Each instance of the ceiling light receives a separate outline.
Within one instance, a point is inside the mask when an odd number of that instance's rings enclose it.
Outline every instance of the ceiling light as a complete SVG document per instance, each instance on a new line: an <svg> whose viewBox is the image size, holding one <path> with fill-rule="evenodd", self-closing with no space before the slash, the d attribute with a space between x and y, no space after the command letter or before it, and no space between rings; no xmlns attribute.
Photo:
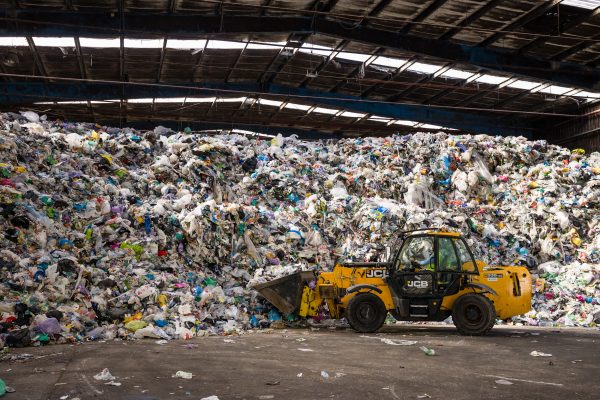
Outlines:
<svg viewBox="0 0 600 400"><path fill-rule="evenodd" d="M339 115L343 117L356 118L362 118L366 116L366 114L353 112L348 111L344 111Z"/></svg>
<svg viewBox="0 0 600 400"><path fill-rule="evenodd" d="M370 58L370 55L366 54L355 53L349 52L339 52L339 54L337 54L335 58L336 58L353 61L364 63L366 60Z"/></svg>
<svg viewBox="0 0 600 400"><path fill-rule="evenodd" d="M324 114L333 115L339 112L341 110L336 109L332 109L319 107L315 107L313 111L313 112L318 113Z"/></svg>
<svg viewBox="0 0 600 400"><path fill-rule="evenodd" d="M491 75L487 74L485 74L475 79L476 82L489 84L494 85L498 85L504 82L508 79L510 79L508 77Z"/></svg>
<svg viewBox="0 0 600 400"><path fill-rule="evenodd" d="M409 71L427 74L432 74L438 71L438 70L443 67L437 65L429 64L425 63L415 62L406 69Z"/></svg>
<svg viewBox="0 0 600 400"><path fill-rule="evenodd" d="M388 57L378 56L372 63L372 64L377 65L394 68L399 68L407 62L407 60L405 59L390 58Z"/></svg>
<svg viewBox="0 0 600 400"><path fill-rule="evenodd" d="M120 39L118 38L103 39L91 38L83 38L83 37L79 39L81 47L96 48L120 48Z"/></svg>
<svg viewBox="0 0 600 400"><path fill-rule="evenodd" d="M25 37L0 37L0 46L5 47L13 47L24 46L28 46L28 43Z"/></svg>
<svg viewBox="0 0 600 400"><path fill-rule="evenodd" d="M540 85L540 84L541 83L537 82L522 80L517 80L513 82L508 84L507 87L517 89L526 90L530 90Z"/></svg>
<svg viewBox="0 0 600 400"><path fill-rule="evenodd" d="M570 91L574 90L574 88L570 87L565 87L553 85L549 85L551 86L544 88L540 90L540 92L550 94L557 95L561 95Z"/></svg>
<svg viewBox="0 0 600 400"><path fill-rule="evenodd" d="M299 110L306 111L311 108L309 107L311 106L301 104L293 103L287 103L284 107L284 108L295 109Z"/></svg>
<svg viewBox="0 0 600 400"><path fill-rule="evenodd" d="M167 42L166 48L172 49L183 50L192 50L203 49L206 45L207 40L186 40L172 39L168 39Z"/></svg>
<svg viewBox="0 0 600 400"><path fill-rule="evenodd" d="M162 49L164 41L163 39L124 39L124 47L128 48L151 49Z"/></svg>
<svg viewBox="0 0 600 400"><path fill-rule="evenodd" d="M440 76L448 78L461 79L466 79L472 76L475 73L471 72L452 68L442 73Z"/></svg>
<svg viewBox="0 0 600 400"><path fill-rule="evenodd" d="M560 3L563 5L568 5L581 8L590 9L594 9L600 7L600 0L564 0Z"/></svg>
<svg viewBox="0 0 600 400"><path fill-rule="evenodd" d="M279 107L284 103L280 101L279 101L264 99L262 99L262 98L258 100L259 104L264 105L270 106Z"/></svg>

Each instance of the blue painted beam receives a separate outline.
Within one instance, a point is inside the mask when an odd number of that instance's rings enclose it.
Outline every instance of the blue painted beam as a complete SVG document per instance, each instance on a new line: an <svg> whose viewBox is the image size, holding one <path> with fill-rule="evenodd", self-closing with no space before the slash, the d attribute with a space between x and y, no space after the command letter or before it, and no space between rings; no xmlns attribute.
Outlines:
<svg viewBox="0 0 600 400"><path fill-rule="evenodd" d="M250 16L210 15L128 13L123 16L123 31L117 14L76 11L38 10L5 10L0 10L0 36L56 36L111 37L123 35L130 37L163 37L196 38L216 34L237 33L244 34L261 33L301 33L305 34L318 33L377 46L429 56L511 74L539 79L589 90L600 90L600 70L574 63L543 60L503 50L463 45L448 41L380 30L367 26L350 26L338 23L323 16L300 17L278 16Z"/></svg>
<svg viewBox="0 0 600 400"><path fill-rule="evenodd" d="M424 105L413 105L389 103L361 99L353 96L336 93L323 93L309 89L283 86L275 84L205 84L200 86L191 84L181 85L160 85L101 83L57 83L35 82L1 82L0 87L0 105L24 105L44 101L108 100L115 99L210 96L233 97L243 95L276 95L290 98L294 101L333 107L389 117L395 119L416 121L474 132L498 135L517 135L530 136L534 129L518 119L501 121L497 116L473 112L450 110Z"/></svg>

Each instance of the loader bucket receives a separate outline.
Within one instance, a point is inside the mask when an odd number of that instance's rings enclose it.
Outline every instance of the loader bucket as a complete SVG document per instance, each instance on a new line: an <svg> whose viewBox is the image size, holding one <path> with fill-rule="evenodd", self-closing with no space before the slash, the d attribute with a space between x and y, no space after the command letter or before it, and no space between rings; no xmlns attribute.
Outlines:
<svg viewBox="0 0 600 400"><path fill-rule="evenodd" d="M252 289L257 291L267 300L272 304L281 312L285 314L298 312L302 298L303 288L307 282L315 279L315 274L311 271L302 271L264 283L253 286Z"/></svg>

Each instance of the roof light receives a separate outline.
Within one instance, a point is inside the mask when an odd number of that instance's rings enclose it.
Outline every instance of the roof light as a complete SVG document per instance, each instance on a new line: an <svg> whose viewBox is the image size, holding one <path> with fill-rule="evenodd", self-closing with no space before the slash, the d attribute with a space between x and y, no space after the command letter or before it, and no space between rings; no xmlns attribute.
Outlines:
<svg viewBox="0 0 600 400"><path fill-rule="evenodd" d="M188 40L172 39L168 39L167 42L166 48L172 49L185 50L203 49L206 45L207 40Z"/></svg>
<svg viewBox="0 0 600 400"><path fill-rule="evenodd" d="M247 97L243 96L245 97L229 98L217 98L216 102L221 103L232 103L245 102L247 98Z"/></svg>
<svg viewBox="0 0 600 400"><path fill-rule="evenodd" d="M283 107L286 108L300 110L304 111L308 111L310 108L310 106L301 104L293 103L288 103Z"/></svg>
<svg viewBox="0 0 600 400"><path fill-rule="evenodd" d="M322 55L320 56L328 57L332 54L333 50L332 48L324 46L317 45L305 43L299 48L299 51L304 53L311 54Z"/></svg>
<svg viewBox="0 0 600 400"><path fill-rule="evenodd" d="M442 73L440 76L449 78L460 79L466 79L472 76L475 73L471 72L452 68Z"/></svg>
<svg viewBox="0 0 600 400"><path fill-rule="evenodd" d="M5 47L7 47L28 46L28 43L25 37L0 37L0 46Z"/></svg>
<svg viewBox="0 0 600 400"><path fill-rule="evenodd" d="M79 39L81 47L98 48L120 48L120 39L118 38L101 39L95 38L85 38L83 37Z"/></svg>
<svg viewBox="0 0 600 400"><path fill-rule="evenodd" d="M545 93L557 95L561 95L570 91L574 90L574 88L570 87L565 87L553 85L550 86L542 89L541 88L540 92Z"/></svg>
<svg viewBox="0 0 600 400"><path fill-rule="evenodd" d="M264 105L278 107L279 107L284 103L281 101L270 100L261 98L258 100L259 104Z"/></svg>
<svg viewBox="0 0 600 400"><path fill-rule="evenodd" d="M530 90L540 85L540 84L541 83L537 82L522 80L517 80L513 82L508 84L507 87L517 89L526 90Z"/></svg>
<svg viewBox="0 0 600 400"><path fill-rule="evenodd" d="M183 97L180 97L176 98L155 98L155 103L178 103L182 104L185 102L185 98Z"/></svg>
<svg viewBox="0 0 600 400"><path fill-rule="evenodd" d="M288 42L271 42L259 43L253 42L248 44L247 49L258 50L278 50L286 46Z"/></svg>
<svg viewBox="0 0 600 400"><path fill-rule="evenodd" d="M590 9L594 9L598 7L600 7L600 0L563 0L560 4L567 5L568 5L581 8Z"/></svg>
<svg viewBox="0 0 600 400"><path fill-rule="evenodd" d="M476 82L489 84L494 85L498 85L504 82L508 79L510 79L508 77L491 75L487 74L485 74L475 79Z"/></svg>
<svg viewBox="0 0 600 400"><path fill-rule="evenodd" d="M341 110L336 109L332 109L320 107L315 107L313 111L313 112L318 113L324 114L333 115L339 112Z"/></svg>
<svg viewBox="0 0 600 400"><path fill-rule="evenodd" d="M391 121L391 119L387 117L373 115L367 119L370 121L374 121L383 123L387 123Z"/></svg>
<svg viewBox="0 0 600 400"><path fill-rule="evenodd" d="M413 127L417 124L417 122L404 120L397 120L393 122L393 124L400 125L408 126Z"/></svg>
<svg viewBox="0 0 600 400"><path fill-rule="evenodd" d="M436 72L443 67L441 66L430 64L425 63L415 62L406 69L410 71L419 73L432 74Z"/></svg>
<svg viewBox="0 0 600 400"><path fill-rule="evenodd" d="M33 40L36 46L41 47L75 47L74 37L32 37Z"/></svg>
<svg viewBox="0 0 600 400"><path fill-rule="evenodd" d="M124 47L128 48L153 49L162 49L164 41L163 39L124 39Z"/></svg>
<svg viewBox="0 0 600 400"><path fill-rule="evenodd" d="M399 68L407 62L407 60L405 59L399 59L380 56L378 56L372 63L372 64L377 65L394 68Z"/></svg>
<svg viewBox="0 0 600 400"><path fill-rule="evenodd" d="M216 101L216 97L188 97L185 99L185 103L212 103Z"/></svg>
<svg viewBox="0 0 600 400"><path fill-rule="evenodd" d="M154 98L140 98L136 99L128 99L127 102L129 103L140 104L144 104L153 103Z"/></svg>
<svg viewBox="0 0 600 400"><path fill-rule="evenodd" d="M242 49L246 48L246 43L244 42L227 41L215 40L210 40L207 45L208 50L209 49Z"/></svg>
<svg viewBox="0 0 600 400"><path fill-rule="evenodd" d="M585 91L582 91L573 95L576 97L580 97L592 99L600 99L600 93L597 93Z"/></svg>
<svg viewBox="0 0 600 400"><path fill-rule="evenodd" d="M354 61L358 62L363 63L370 58L370 55L366 54L355 53L349 52L340 52L335 58Z"/></svg>
<svg viewBox="0 0 600 400"><path fill-rule="evenodd" d="M444 127L430 124L420 124L419 126L420 128L429 129L444 129Z"/></svg>
<svg viewBox="0 0 600 400"><path fill-rule="evenodd" d="M356 118L362 118L366 116L366 114L353 112L348 111L344 111L339 115L343 117Z"/></svg>

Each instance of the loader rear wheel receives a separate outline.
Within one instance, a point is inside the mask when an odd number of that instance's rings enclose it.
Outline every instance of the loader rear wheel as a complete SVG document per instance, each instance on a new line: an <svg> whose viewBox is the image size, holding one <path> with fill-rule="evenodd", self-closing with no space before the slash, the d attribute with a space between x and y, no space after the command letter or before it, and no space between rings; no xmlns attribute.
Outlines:
<svg viewBox="0 0 600 400"><path fill-rule="evenodd" d="M455 303L453 308L452 317L454 323L459 332L464 335L478 336L486 334L494 325L496 317L496 311L493 304L489 299L482 295L473 293L461 296Z"/></svg>
<svg viewBox="0 0 600 400"><path fill-rule="evenodd" d="M371 293L359 293L350 300L346 312L347 319L350 325L355 331L363 333L368 333L377 331L383 324L387 315L386 307L379 297Z"/></svg>

